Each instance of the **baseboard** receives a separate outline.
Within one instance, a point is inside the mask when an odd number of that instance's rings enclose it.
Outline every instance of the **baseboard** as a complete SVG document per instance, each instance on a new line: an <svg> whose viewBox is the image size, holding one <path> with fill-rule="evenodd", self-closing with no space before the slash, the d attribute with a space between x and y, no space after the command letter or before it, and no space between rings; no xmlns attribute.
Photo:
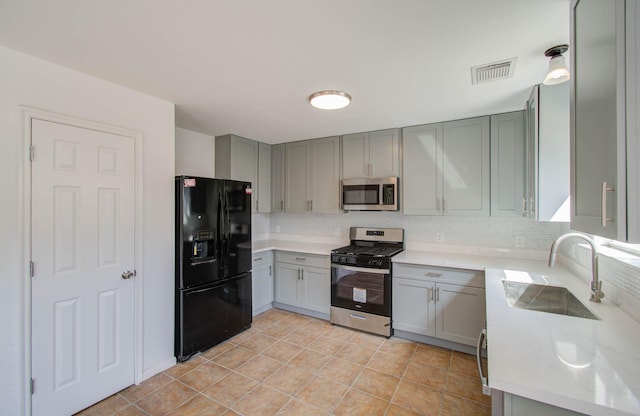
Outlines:
<svg viewBox="0 0 640 416"><path fill-rule="evenodd" d="M308 316L324 320L329 321L330 317L329 313L323 313L307 309L285 304L278 303L274 301L273 306L275 308L292 312Z"/></svg>
<svg viewBox="0 0 640 416"><path fill-rule="evenodd" d="M423 343L436 346L453 350L469 354L476 355L476 346L471 346L427 336L399 330L394 330L393 336L409 340Z"/></svg>
<svg viewBox="0 0 640 416"><path fill-rule="evenodd" d="M255 317L260 314L264 312L273 308L273 303L269 303L253 311L253 317Z"/></svg>
<svg viewBox="0 0 640 416"><path fill-rule="evenodd" d="M155 375L172 367L176 364L176 359L177 358L173 357L167 360L148 369L143 370L142 379L141 381L147 380Z"/></svg>

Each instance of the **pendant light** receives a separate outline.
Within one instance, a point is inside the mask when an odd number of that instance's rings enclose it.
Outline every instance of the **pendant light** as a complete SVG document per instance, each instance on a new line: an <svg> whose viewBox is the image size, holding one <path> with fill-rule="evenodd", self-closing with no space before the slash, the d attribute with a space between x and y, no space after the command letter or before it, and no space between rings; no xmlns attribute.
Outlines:
<svg viewBox="0 0 640 416"><path fill-rule="evenodd" d="M566 66L564 57L562 54L568 50L568 45L564 44L549 48L545 52L545 56L549 57L549 70L543 82L546 85L553 85L562 83L568 81L570 78L570 74Z"/></svg>
<svg viewBox="0 0 640 416"><path fill-rule="evenodd" d="M319 109L328 110L340 109L349 105L351 100L351 96L343 91L331 90L326 90L313 93L309 98L311 105Z"/></svg>

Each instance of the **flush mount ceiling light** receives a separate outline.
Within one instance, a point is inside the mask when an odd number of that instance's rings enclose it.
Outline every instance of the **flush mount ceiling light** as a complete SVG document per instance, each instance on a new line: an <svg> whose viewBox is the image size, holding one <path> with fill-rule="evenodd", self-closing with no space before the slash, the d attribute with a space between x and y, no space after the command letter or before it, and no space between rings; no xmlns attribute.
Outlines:
<svg viewBox="0 0 640 416"><path fill-rule="evenodd" d="M568 50L569 46L565 44L552 47L545 51L545 56L550 57L549 66L549 70L543 82L546 85L553 85L562 83L568 81L570 78L570 74L566 66L564 57L562 54Z"/></svg>
<svg viewBox="0 0 640 416"><path fill-rule="evenodd" d="M351 96L343 91L329 90L316 92L309 96L309 101L311 105L319 109L329 110L340 109L349 105L351 100Z"/></svg>

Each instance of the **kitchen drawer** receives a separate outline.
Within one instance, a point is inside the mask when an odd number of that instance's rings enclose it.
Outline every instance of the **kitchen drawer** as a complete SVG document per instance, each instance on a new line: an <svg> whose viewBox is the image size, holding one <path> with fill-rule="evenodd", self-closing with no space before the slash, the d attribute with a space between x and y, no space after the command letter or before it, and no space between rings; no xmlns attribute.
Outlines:
<svg viewBox="0 0 640 416"><path fill-rule="evenodd" d="M255 268L265 265L269 265L272 264L272 252L270 251L264 251L259 253L253 254L252 259L252 267Z"/></svg>
<svg viewBox="0 0 640 416"><path fill-rule="evenodd" d="M330 256L315 255L295 252L277 251L276 254L276 262L280 262L298 265L301 266L319 267L322 268L330 268Z"/></svg>
<svg viewBox="0 0 640 416"><path fill-rule="evenodd" d="M426 280L438 282L462 285L484 288L484 272L480 271L429 266L401 264L393 264L393 277L399 277L418 280Z"/></svg>

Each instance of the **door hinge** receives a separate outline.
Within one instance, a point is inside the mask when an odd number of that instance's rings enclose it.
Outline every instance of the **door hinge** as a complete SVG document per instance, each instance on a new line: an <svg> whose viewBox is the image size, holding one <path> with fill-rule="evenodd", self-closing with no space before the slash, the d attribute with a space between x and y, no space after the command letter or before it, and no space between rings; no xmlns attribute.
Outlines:
<svg viewBox="0 0 640 416"><path fill-rule="evenodd" d="M30 276L33 277L34 277L35 273L35 265L33 261L30 261Z"/></svg>
<svg viewBox="0 0 640 416"><path fill-rule="evenodd" d="M35 147L36 146L32 145L30 147L30 161L34 161L35 157Z"/></svg>
<svg viewBox="0 0 640 416"><path fill-rule="evenodd" d="M31 378L30 381L30 391L32 395L35 393L35 379Z"/></svg>

